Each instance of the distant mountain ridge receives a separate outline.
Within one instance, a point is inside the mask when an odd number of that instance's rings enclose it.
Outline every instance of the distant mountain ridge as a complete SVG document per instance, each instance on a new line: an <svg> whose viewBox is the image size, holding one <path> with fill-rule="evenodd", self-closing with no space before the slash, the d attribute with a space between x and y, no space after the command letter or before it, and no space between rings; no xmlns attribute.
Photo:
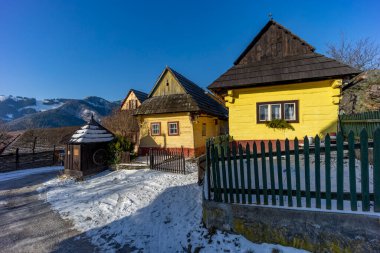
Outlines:
<svg viewBox="0 0 380 253"><path fill-rule="evenodd" d="M4 123L7 128L11 131L21 130L35 128L44 128L70 126L75 126L80 125L89 120L92 114L98 120L105 116L109 115L119 104L115 102L111 102L99 97L93 96L87 97L83 99L50 99L38 100L33 98L14 96L8 96L0 95L0 121Z"/></svg>

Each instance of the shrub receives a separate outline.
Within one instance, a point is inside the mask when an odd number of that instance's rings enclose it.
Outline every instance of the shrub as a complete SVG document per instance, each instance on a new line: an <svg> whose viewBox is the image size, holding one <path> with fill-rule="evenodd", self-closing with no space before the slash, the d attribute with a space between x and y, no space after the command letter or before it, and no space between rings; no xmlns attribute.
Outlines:
<svg viewBox="0 0 380 253"><path fill-rule="evenodd" d="M273 120L266 122L266 126L269 128L284 130L288 130L287 129L294 131L295 130L293 126L289 123L283 119L273 119Z"/></svg>
<svg viewBox="0 0 380 253"><path fill-rule="evenodd" d="M108 152L109 156L108 160L110 164L116 164L120 163L121 159L121 154L124 152L133 152L134 146L130 140L124 136L116 135L113 141L109 143L108 148Z"/></svg>

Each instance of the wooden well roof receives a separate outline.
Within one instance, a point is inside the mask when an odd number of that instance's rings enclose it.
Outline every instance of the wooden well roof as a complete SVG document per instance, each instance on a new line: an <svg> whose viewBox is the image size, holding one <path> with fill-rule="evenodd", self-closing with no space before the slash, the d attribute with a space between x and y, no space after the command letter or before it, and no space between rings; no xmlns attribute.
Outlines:
<svg viewBox="0 0 380 253"><path fill-rule="evenodd" d="M208 88L217 92L223 90L231 88L240 88L258 86L310 81L315 80L323 80L331 78L350 78L360 73L361 71L323 55L314 52L315 48L273 20L270 20L235 61L233 66L213 82Z"/></svg>
<svg viewBox="0 0 380 253"><path fill-rule="evenodd" d="M113 140L114 138L113 134L97 122L94 119L92 115L90 122L89 120L89 122L74 133L69 141L70 145L71 144L79 143L77 144L86 143L95 143L108 142Z"/></svg>
<svg viewBox="0 0 380 253"><path fill-rule="evenodd" d="M135 115L157 114L162 113L188 112L203 113L225 119L228 117L227 109L221 104L207 94L206 91L184 76L171 68L166 67L164 71L160 76L161 79L166 71L170 71L186 92L183 94L174 94L159 96L152 96L156 86L154 87L149 95L149 98L135 111ZM159 83L159 81L155 84Z"/></svg>

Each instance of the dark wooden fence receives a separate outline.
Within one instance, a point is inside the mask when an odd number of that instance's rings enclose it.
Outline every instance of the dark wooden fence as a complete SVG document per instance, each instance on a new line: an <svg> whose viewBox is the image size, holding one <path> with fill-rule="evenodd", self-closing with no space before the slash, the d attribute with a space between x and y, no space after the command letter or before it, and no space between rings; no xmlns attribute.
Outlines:
<svg viewBox="0 0 380 253"><path fill-rule="evenodd" d="M185 158L184 153L182 148L181 151L173 151L161 149L150 149L149 152L149 159L150 169L169 172L175 173L186 174Z"/></svg>
<svg viewBox="0 0 380 253"><path fill-rule="evenodd" d="M362 130L360 134L360 141L356 143L352 130L348 136L348 142L344 142L342 133L337 134L336 144L332 144L327 134L322 143L319 136L315 136L315 145L310 145L306 136L303 145L299 144L298 140L294 139L294 150L289 149L289 140L285 140L285 149L281 150L281 141L269 142L267 147L261 142L261 150L266 152L257 153L256 142L251 149L248 143L245 147L233 145L224 152L223 147L220 153L210 140L206 144L207 171L206 176L207 198L218 202L282 206L305 208L348 210L369 212L372 205L374 212L380 212L380 129L377 129L373 135L373 142L368 142L368 134L366 130ZM370 166L368 160L368 148L373 148L374 156L374 165ZM355 152L359 148L361 161L355 160Z"/></svg>
<svg viewBox="0 0 380 253"><path fill-rule="evenodd" d="M16 149L16 152L12 154L0 155L0 172L3 172L16 170L34 168L48 166L56 165L59 161L60 157L59 156L61 152L60 150L55 150L32 153L19 153L19 149Z"/></svg>
<svg viewBox="0 0 380 253"><path fill-rule="evenodd" d="M358 138L362 129L366 129L370 139L371 137L372 140L374 131L379 127L380 127L380 111L369 111L371 112L357 113L358 114L340 115L339 117L340 121L340 125L341 131L342 131L344 136L347 137L350 131L353 131L354 135Z"/></svg>

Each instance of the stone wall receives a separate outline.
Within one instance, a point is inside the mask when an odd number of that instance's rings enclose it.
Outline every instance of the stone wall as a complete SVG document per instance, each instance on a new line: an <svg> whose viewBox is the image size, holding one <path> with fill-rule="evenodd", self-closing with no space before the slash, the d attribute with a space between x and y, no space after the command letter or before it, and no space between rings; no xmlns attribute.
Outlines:
<svg viewBox="0 0 380 253"><path fill-rule="evenodd" d="M230 231L241 234L251 241L258 243L273 243L300 248L314 252L380 252L380 216L357 214L314 211L267 207L220 203L204 200L203 203L203 220L207 228L216 228L221 230Z"/></svg>

